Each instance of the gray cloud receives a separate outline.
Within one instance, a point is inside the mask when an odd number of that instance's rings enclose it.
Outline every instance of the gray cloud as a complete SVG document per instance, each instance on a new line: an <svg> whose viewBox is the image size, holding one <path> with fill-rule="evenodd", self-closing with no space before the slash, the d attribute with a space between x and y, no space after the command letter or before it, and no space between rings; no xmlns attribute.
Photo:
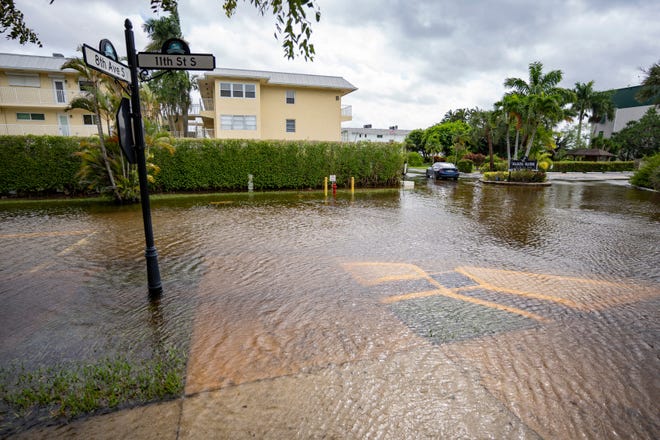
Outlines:
<svg viewBox="0 0 660 440"><path fill-rule="evenodd" d="M551 0L536 2L525 0L350 0L319 0L322 14L321 22L313 24L313 39L317 52L314 63L284 59L280 41L274 40L275 25L272 17L263 17L247 2L239 2L237 14L229 20L223 15L222 0L180 0L179 7L184 33L194 51L214 53L218 66L342 75L360 89L344 98L345 103L353 104L354 124L371 123L379 126L424 127L438 121L447 110L460 107L489 107L504 94L503 80L508 77L527 77L528 63L538 60L543 62L546 70L561 69L564 74L563 87L572 87L574 83L594 80L599 90L638 84L642 76L641 70L660 59L657 43L660 39L660 3L646 0ZM144 20L154 17L147 0L101 0L81 2L31 2L19 0L29 24L37 30L45 45L43 50L0 39L0 51L49 55L52 51L74 56L76 46L84 42L93 45L101 38L110 38L123 53L123 22L128 16L135 25L138 50L145 46L147 40L140 27Z"/></svg>

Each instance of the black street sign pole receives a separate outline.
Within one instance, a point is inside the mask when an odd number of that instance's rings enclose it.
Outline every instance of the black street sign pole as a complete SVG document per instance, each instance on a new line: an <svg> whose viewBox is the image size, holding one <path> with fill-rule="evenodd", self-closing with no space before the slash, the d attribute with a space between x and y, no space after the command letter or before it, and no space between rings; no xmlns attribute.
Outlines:
<svg viewBox="0 0 660 440"><path fill-rule="evenodd" d="M138 168L141 202L145 234L146 247L145 252L147 267L148 285L149 293L152 297L162 294L162 287L158 264L158 255L154 244L148 188L145 152L145 146L139 92L139 83L136 52L131 20L125 19L125 34L128 62L131 78L131 100L134 140L135 140L135 150Z"/></svg>

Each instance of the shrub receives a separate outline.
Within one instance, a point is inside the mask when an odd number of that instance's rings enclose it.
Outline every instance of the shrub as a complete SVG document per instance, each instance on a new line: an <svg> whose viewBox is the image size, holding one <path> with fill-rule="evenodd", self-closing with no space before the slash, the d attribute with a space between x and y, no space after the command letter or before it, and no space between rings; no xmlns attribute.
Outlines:
<svg viewBox="0 0 660 440"><path fill-rule="evenodd" d="M552 164L551 171L556 172L609 172L632 171L634 170L634 161L601 161L597 162L593 161L557 161Z"/></svg>
<svg viewBox="0 0 660 440"><path fill-rule="evenodd" d="M471 160L478 169L484 162L486 162L487 158L485 155L478 153L467 153L469 154L465 154L462 158L463 159Z"/></svg>
<svg viewBox="0 0 660 440"><path fill-rule="evenodd" d="M630 183L637 186L653 189L660 192L660 153L658 153L644 160L640 168L630 179Z"/></svg>
<svg viewBox="0 0 660 440"><path fill-rule="evenodd" d="M418 167L423 165L424 164L424 160L422 156L417 152L410 152L408 153L407 154L407 161L409 166L414 167Z"/></svg>
<svg viewBox="0 0 660 440"><path fill-rule="evenodd" d="M508 171L508 165L506 161L502 161L500 160L498 161L494 161L494 170L492 171ZM481 173L485 173L490 171L490 163L491 162L487 161L478 168Z"/></svg>
<svg viewBox="0 0 660 440"><path fill-rule="evenodd" d="M547 178L546 173L542 171L526 170L520 170L516 171L501 171L485 172L483 175L483 179L487 181L502 181L528 183L536 183L545 182Z"/></svg>
<svg viewBox="0 0 660 440"><path fill-rule="evenodd" d="M459 160L457 164L456 164L459 171L463 173L471 173L473 169L473 161L468 159L463 159Z"/></svg>
<svg viewBox="0 0 660 440"><path fill-rule="evenodd" d="M149 161L161 171L149 182L153 191L247 190L248 174L253 174L253 188L263 190L321 188L325 176L336 175L338 185L348 187L353 176L357 187L393 186L399 183L405 157L399 144L318 142L298 142L246 140L197 139L176 139L173 143L175 150L160 148L149 149L153 156ZM95 138L81 138L54 136L0 136L0 194L41 195L57 192L79 192L83 189L77 174L81 168L81 158L76 153L82 151L81 143L93 143Z"/></svg>
<svg viewBox="0 0 660 440"><path fill-rule="evenodd" d="M29 136L0 136L0 194L12 194L22 195L31 194L74 193L82 189L76 176L81 164L80 158L75 155L83 138L55 136Z"/></svg>

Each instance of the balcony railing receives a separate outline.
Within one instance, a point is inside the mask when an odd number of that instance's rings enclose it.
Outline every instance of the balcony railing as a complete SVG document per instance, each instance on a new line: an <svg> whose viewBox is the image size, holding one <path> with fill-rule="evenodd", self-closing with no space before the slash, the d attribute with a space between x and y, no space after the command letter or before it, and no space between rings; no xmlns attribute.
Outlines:
<svg viewBox="0 0 660 440"><path fill-rule="evenodd" d="M96 125L69 125L65 126L42 124L0 124L0 134L7 135L25 135L29 134L36 135L50 135L73 136L81 136L85 137L98 134Z"/></svg>
<svg viewBox="0 0 660 440"><path fill-rule="evenodd" d="M352 106L350 105L346 105L348 106L343 106L341 109L341 120L344 121L348 121L352 120Z"/></svg>
<svg viewBox="0 0 660 440"><path fill-rule="evenodd" d="M73 99L84 93L80 91L64 90L58 90L51 88L15 87L0 87L0 105L25 106L66 106Z"/></svg>

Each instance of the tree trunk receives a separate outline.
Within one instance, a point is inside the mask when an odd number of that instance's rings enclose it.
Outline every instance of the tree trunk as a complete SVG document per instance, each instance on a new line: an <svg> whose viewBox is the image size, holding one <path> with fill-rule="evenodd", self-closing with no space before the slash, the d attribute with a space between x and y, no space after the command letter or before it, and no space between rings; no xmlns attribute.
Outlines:
<svg viewBox="0 0 660 440"><path fill-rule="evenodd" d="M532 133L528 140L526 149L525 154L525 158L528 158L531 151L531 150L536 132L536 128Z"/></svg>
<svg viewBox="0 0 660 440"><path fill-rule="evenodd" d="M584 111L580 110L578 117L578 121L577 142L577 146L579 149L582 145L581 133L582 129L582 121L584 117Z"/></svg>
<svg viewBox="0 0 660 440"><path fill-rule="evenodd" d="M105 146L104 137L101 118L100 112L98 104L98 100L95 96L94 103L94 108L96 117L96 121L97 129L99 136L99 143L104 163L116 201L121 202L122 200L121 194L119 192L115 182L114 175L112 171L108 157L107 151Z"/></svg>
<svg viewBox="0 0 660 440"><path fill-rule="evenodd" d="M489 127L486 132L487 139L489 152L490 162L490 171L493 171L494 167L493 150L492 138L491 133L490 127Z"/></svg>

